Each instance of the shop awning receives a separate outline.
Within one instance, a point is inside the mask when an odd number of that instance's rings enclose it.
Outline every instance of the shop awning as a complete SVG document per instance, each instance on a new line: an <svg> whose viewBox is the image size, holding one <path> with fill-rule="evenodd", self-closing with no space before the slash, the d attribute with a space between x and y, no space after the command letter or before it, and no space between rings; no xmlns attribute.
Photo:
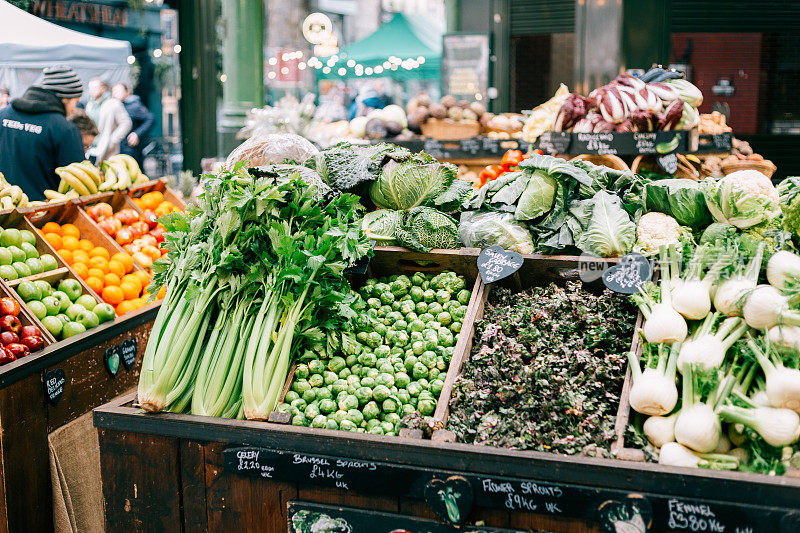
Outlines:
<svg viewBox="0 0 800 533"><path fill-rule="evenodd" d="M13 96L18 96L29 86L37 81L43 68L54 65L67 65L74 69L86 87L89 80L95 77L104 77L108 82L129 81L129 67L127 60L131 53L130 42L104 38L79 32L53 24L14 6L4 0L0 0L0 76L0 85L8 85Z"/></svg>
<svg viewBox="0 0 800 533"><path fill-rule="evenodd" d="M357 66L374 69L372 76L387 77L398 79L423 78L439 78L441 65L441 52L443 28L430 17L398 13L388 22L380 26L375 32L361 40L344 46L338 55L339 59L326 75L321 68L316 71L320 78L367 78L371 76L364 74L358 77ZM386 68L390 58L394 59L396 69ZM348 67L349 60L355 61L356 65ZM401 61L408 61L405 65L412 68L403 68ZM374 68L380 66L380 72L376 74ZM346 72L339 72L343 68Z"/></svg>

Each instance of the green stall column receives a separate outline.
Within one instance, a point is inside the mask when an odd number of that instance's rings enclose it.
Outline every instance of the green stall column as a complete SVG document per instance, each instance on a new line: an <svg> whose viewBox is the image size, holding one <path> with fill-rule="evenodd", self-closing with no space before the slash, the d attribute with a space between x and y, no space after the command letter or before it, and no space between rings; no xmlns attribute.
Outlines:
<svg viewBox="0 0 800 533"><path fill-rule="evenodd" d="M264 106L264 83L263 79L264 51L264 5L262 0L221 0L223 36L222 41L222 71L221 76L223 91L222 105L217 128L219 143L219 155L224 158L240 141L236 139L236 133L244 126L246 113L252 108Z"/></svg>

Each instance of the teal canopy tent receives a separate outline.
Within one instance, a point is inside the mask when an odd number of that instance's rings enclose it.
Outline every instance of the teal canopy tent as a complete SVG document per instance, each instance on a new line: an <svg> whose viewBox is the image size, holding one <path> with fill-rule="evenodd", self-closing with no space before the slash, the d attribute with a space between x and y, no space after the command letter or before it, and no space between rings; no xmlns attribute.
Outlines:
<svg viewBox="0 0 800 533"><path fill-rule="evenodd" d="M435 79L440 76L441 60L441 48L443 29L437 22L430 17L397 13L390 21L380 26L375 32L361 40L344 46L338 54L338 61L331 67L328 74L321 68L316 71L319 78L350 78L389 77L400 80L411 79ZM390 64L390 58L394 59L394 69ZM327 64L323 58L322 65Z"/></svg>

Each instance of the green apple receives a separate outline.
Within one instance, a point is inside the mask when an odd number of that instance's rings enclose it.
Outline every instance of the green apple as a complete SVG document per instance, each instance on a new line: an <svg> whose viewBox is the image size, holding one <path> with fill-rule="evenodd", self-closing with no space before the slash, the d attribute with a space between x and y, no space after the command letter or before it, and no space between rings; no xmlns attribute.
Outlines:
<svg viewBox="0 0 800 533"><path fill-rule="evenodd" d="M58 314L60 310L60 301L56 298L52 296L47 296L42 298L41 302L45 305L48 316L54 316Z"/></svg>
<svg viewBox="0 0 800 533"><path fill-rule="evenodd" d="M16 270L13 266L9 265L0 265L0 277L8 281L12 281L18 279L18 274Z"/></svg>
<svg viewBox="0 0 800 533"><path fill-rule="evenodd" d="M43 271L42 265L40 259L36 258L28 258L25 262L31 273L31 275L41 274Z"/></svg>
<svg viewBox="0 0 800 533"><path fill-rule="evenodd" d="M36 300L32 300L26 304L27 306L36 317L41 320L47 317L47 310L45 305L40 301Z"/></svg>
<svg viewBox="0 0 800 533"><path fill-rule="evenodd" d="M88 294L83 294L74 302L77 304L82 305L85 309L89 311L93 311L98 304L94 297Z"/></svg>
<svg viewBox="0 0 800 533"><path fill-rule="evenodd" d="M54 291L50 284L44 280L37 280L33 282L39 289L43 297L52 295Z"/></svg>
<svg viewBox="0 0 800 533"><path fill-rule="evenodd" d="M39 288L35 283L28 281L23 281L17 286L16 290L19 295L26 303L33 300L41 300L43 296Z"/></svg>
<svg viewBox="0 0 800 533"><path fill-rule="evenodd" d="M12 255L13 262L22 262L26 260L27 256L24 251L20 248L16 246L9 246L8 249Z"/></svg>
<svg viewBox="0 0 800 533"><path fill-rule="evenodd" d="M98 317L101 324L115 319L115 312L114 307L107 303L101 303L94 307L93 311Z"/></svg>
<svg viewBox="0 0 800 533"><path fill-rule="evenodd" d="M72 321L65 324L62 329L62 338L65 339L70 337L76 335L80 334L86 331L85 325Z"/></svg>
<svg viewBox="0 0 800 533"><path fill-rule="evenodd" d="M53 336L57 338L60 334L62 330L63 325L62 321L55 316L45 316L40 318L44 326Z"/></svg>
<svg viewBox="0 0 800 533"><path fill-rule="evenodd" d="M25 253L27 258L39 258L39 253L35 246L27 242L21 242L20 247Z"/></svg>
<svg viewBox="0 0 800 533"><path fill-rule="evenodd" d="M72 303L68 296L62 291L53 291L52 296L59 300L60 304L60 313L64 313L67 309Z"/></svg>
<svg viewBox="0 0 800 533"><path fill-rule="evenodd" d="M81 305L77 304L73 304L66 310L66 314L71 321L75 321L78 315L87 310Z"/></svg>
<svg viewBox="0 0 800 533"><path fill-rule="evenodd" d="M13 261L13 256L10 250L4 247L0 247L0 265L10 265Z"/></svg>
<svg viewBox="0 0 800 533"><path fill-rule="evenodd" d="M22 243L22 239L20 231L14 228L10 228L4 230L0 236L0 245L5 246L18 246Z"/></svg>
<svg viewBox="0 0 800 533"><path fill-rule="evenodd" d="M98 317L95 313L91 311L86 310L79 313L76 318L77 322L83 325L86 329L90 329L99 325L100 322Z"/></svg>
<svg viewBox="0 0 800 533"><path fill-rule="evenodd" d="M82 289L81 285L77 280L70 278L65 278L60 281L58 285L58 289L66 293L71 301L75 302L82 294Z"/></svg>
<svg viewBox="0 0 800 533"><path fill-rule="evenodd" d="M33 274L27 264L21 261L17 262L13 262L12 266L16 271L19 277L27 277Z"/></svg>
<svg viewBox="0 0 800 533"><path fill-rule="evenodd" d="M26 230L20 230L20 234L22 243L28 243L32 245L36 245L36 238L33 232Z"/></svg>
<svg viewBox="0 0 800 533"><path fill-rule="evenodd" d="M60 313L55 317L58 318L62 323L62 325L67 323L70 321L68 316L64 313Z"/></svg>
<svg viewBox="0 0 800 533"><path fill-rule="evenodd" d="M47 272L51 270L55 270L58 266L57 262L54 256L50 254L42 254L39 258L42 264L43 272Z"/></svg>

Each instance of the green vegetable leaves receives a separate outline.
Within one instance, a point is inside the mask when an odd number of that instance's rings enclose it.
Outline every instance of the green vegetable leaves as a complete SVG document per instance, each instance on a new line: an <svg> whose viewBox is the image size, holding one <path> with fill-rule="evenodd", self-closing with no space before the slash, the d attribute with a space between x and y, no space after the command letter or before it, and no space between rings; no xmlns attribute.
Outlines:
<svg viewBox="0 0 800 533"><path fill-rule="evenodd" d="M404 161L410 158L412 154L409 150L391 144L383 143L363 146L346 143L340 143L311 157L305 162L305 166L314 170L333 188L340 191L352 191L362 184L370 182L376 179L380 173L383 165L388 161Z"/></svg>
<svg viewBox="0 0 800 533"><path fill-rule="evenodd" d="M703 192L697 182L687 179L665 179L646 184L644 188L644 210L649 211L654 211L671 215L681 225L697 229L706 228L712 221L711 214L706 204Z"/></svg>
<svg viewBox="0 0 800 533"><path fill-rule="evenodd" d="M591 206L591 216L586 227L575 244L583 251L593 253L602 257L622 256L631 250L636 240L636 226L621 205L621 199L617 196L600 190L592 199L587 201L587 207Z"/></svg>
<svg viewBox="0 0 800 533"><path fill-rule="evenodd" d="M471 185L467 182L456 178L457 170L454 165L447 163L440 163L426 155L420 154L402 163L390 162L385 165L379 177L370 187L369 193L372 200L378 208L405 210L420 206L436 207L444 211L456 210L472 193Z"/></svg>
<svg viewBox="0 0 800 533"><path fill-rule="evenodd" d="M458 248L461 243L458 233L458 228L455 220L451 217L434 209L427 207L415 207L402 214L401 223L395 232L395 238L400 245L416 250L427 252L435 248L447 249Z"/></svg>

